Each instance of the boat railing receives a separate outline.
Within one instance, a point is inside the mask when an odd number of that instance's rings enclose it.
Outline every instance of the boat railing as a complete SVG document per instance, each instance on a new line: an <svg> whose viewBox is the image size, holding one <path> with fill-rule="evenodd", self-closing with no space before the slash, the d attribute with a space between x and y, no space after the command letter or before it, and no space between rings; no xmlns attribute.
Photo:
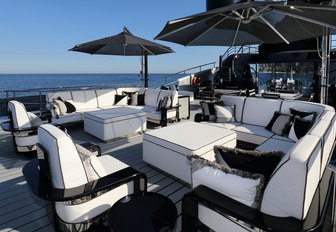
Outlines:
<svg viewBox="0 0 336 232"><path fill-rule="evenodd" d="M181 77L181 75L186 74L190 74L198 72L202 72L201 71L206 69L215 68L216 66L216 62L211 62L209 63L208 63L196 66L186 69L182 70L172 74L167 75L161 78L163 79L162 83L167 84L176 80L177 78L175 77Z"/></svg>

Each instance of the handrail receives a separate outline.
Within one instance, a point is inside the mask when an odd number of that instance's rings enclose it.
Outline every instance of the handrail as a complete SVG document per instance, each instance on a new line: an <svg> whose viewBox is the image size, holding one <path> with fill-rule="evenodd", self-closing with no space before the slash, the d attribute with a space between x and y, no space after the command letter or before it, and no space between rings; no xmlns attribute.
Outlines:
<svg viewBox="0 0 336 232"><path fill-rule="evenodd" d="M167 81L168 77L175 76L181 74L186 74L186 72L194 69L199 69L199 71L202 71L202 68L206 66L212 65L214 68L216 64L216 62L211 62L209 63L208 63L200 65L190 68L182 70L172 74L170 74L166 76L162 77L163 80L164 78L164 83L167 84Z"/></svg>

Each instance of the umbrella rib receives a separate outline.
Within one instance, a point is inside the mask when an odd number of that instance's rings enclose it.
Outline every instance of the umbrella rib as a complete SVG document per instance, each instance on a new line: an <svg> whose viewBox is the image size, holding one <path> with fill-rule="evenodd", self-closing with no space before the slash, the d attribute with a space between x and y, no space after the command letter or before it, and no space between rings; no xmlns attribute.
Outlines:
<svg viewBox="0 0 336 232"><path fill-rule="evenodd" d="M298 15L285 11L282 10L277 8L272 9L275 11L283 14L289 16L305 21L315 24L320 25L331 28L336 29L336 25L333 25L328 23L322 22L318 20L315 20L311 18L309 18L302 16Z"/></svg>
<svg viewBox="0 0 336 232"><path fill-rule="evenodd" d="M227 19L227 16L223 18L210 27L206 30L197 36L186 44L187 46L191 44L195 41L201 37L206 33L215 27L226 19Z"/></svg>
<svg viewBox="0 0 336 232"><path fill-rule="evenodd" d="M289 44L289 42L279 31L275 29L271 23L267 21L264 17L260 15L259 18L268 26L279 36L282 40L288 44ZM253 9L255 8L250 8L256 13L257 13L257 10Z"/></svg>
<svg viewBox="0 0 336 232"><path fill-rule="evenodd" d="M235 33L231 46L235 46L234 45L236 41L236 37L237 38L240 26L242 22L242 20L239 21L236 31L235 32Z"/></svg>

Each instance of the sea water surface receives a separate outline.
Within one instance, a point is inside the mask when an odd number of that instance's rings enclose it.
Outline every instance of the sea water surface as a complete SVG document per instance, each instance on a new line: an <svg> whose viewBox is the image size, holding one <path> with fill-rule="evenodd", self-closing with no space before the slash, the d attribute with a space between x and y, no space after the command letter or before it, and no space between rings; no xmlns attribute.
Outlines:
<svg viewBox="0 0 336 232"><path fill-rule="evenodd" d="M10 90L25 90L29 89L52 88L77 87L109 87L132 86L141 86L141 76L138 74L0 74L0 99L6 97L6 93L3 91ZM149 82L149 87L156 88L166 83L168 83L183 75L176 75L166 78L168 74L148 74ZM37 92L22 92L18 91L15 96L37 95Z"/></svg>

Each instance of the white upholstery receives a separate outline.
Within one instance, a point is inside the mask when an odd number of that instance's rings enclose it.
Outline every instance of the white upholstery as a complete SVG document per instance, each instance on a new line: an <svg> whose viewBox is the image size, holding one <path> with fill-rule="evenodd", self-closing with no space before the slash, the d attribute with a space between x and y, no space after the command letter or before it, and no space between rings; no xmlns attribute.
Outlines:
<svg viewBox="0 0 336 232"><path fill-rule="evenodd" d="M316 116L318 119L325 109L331 109L327 106L325 106L323 105L310 102L306 102L290 100L286 100L288 101L283 101L283 103L281 107L281 112L287 114L289 114L290 111L289 110L290 108L294 108L303 111L312 111L317 113Z"/></svg>
<svg viewBox="0 0 336 232"><path fill-rule="evenodd" d="M77 151L76 147L71 138L58 128L52 125L43 125L38 129L39 142L48 153L49 167L51 179L51 183L55 188L66 189L78 187L88 182L82 162ZM78 204L64 204L64 202L56 202L55 205L56 212L60 219L67 223L81 223L93 218L109 209L118 200L127 195L134 193L134 187L133 180L129 182L100 195L91 199ZM98 157L92 154L89 159L93 168L100 178L128 167L128 166L115 158L105 155Z"/></svg>
<svg viewBox="0 0 336 232"><path fill-rule="evenodd" d="M87 132L104 141L107 141L119 137L130 135L139 132L145 131L147 128L147 123L146 112L130 107L115 106L109 109L96 111L88 112L84 114L84 130Z"/></svg>
<svg viewBox="0 0 336 232"><path fill-rule="evenodd" d="M10 101L8 104L8 108L12 115L12 121L14 130L15 129L20 129L29 128L32 126L29 119L25 106L21 103L17 101Z"/></svg>
<svg viewBox="0 0 336 232"><path fill-rule="evenodd" d="M114 105L115 100L116 90L112 89L98 89L100 90L96 90L97 101L98 107L102 108L103 107L108 107Z"/></svg>
<svg viewBox="0 0 336 232"><path fill-rule="evenodd" d="M156 89L147 89L145 93L145 104L149 106L157 107L158 105L160 90Z"/></svg>
<svg viewBox="0 0 336 232"><path fill-rule="evenodd" d="M245 103L243 111L242 121L243 123L255 125L264 127L268 125L273 116L275 111L280 111L280 108L282 101L280 100L269 99L259 98L250 97L245 100Z"/></svg>
<svg viewBox="0 0 336 232"><path fill-rule="evenodd" d="M71 188L81 185L85 184L88 182L83 165L77 151L76 147L71 138L62 131L56 127L52 125L42 125L38 130L38 140L41 145L48 151L49 166L51 178L51 182L53 187L62 189Z"/></svg>
<svg viewBox="0 0 336 232"><path fill-rule="evenodd" d="M236 135L233 131L198 123L190 122L189 121L150 131L145 133L143 141L143 160L148 163L159 168L164 171L175 176L184 181L191 184L191 172L190 161L185 157L189 154L192 153L208 159L214 159L213 145L224 145L230 147L234 147L236 144ZM201 136L206 134L208 136Z"/></svg>
<svg viewBox="0 0 336 232"><path fill-rule="evenodd" d="M52 92L47 94L46 95L46 101L48 102L52 102L52 100L57 98L60 97L63 101L68 100L72 100L72 97L71 92Z"/></svg>
<svg viewBox="0 0 336 232"><path fill-rule="evenodd" d="M292 141L287 141L279 139L271 138L270 138L256 148L256 150L263 151L276 151L274 150L282 151L285 153L286 153L296 144Z"/></svg>
<svg viewBox="0 0 336 232"><path fill-rule="evenodd" d="M278 165L265 189L261 207L261 211L268 214L281 217L293 217L299 219L304 219L308 211L312 199L320 179L321 155L321 141L318 137L311 135L306 135L298 141L296 145L288 152Z"/></svg>
<svg viewBox="0 0 336 232"><path fill-rule="evenodd" d="M38 142L38 138L36 134L29 135L30 132L33 132L28 130L33 126L38 126L38 124L36 125L31 122L31 120L36 120L28 117L31 113L27 112L25 106L20 102L13 100L8 102L8 109L11 113L11 117L13 128L13 129L18 130L26 130L28 131L18 131L13 133L14 137L15 143L17 146L17 150L20 152L36 150L35 146Z"/></svg>
<svg viewBox="0 0 336 232"><path fill-rule="evenodd" d="M244 177L224 172L218 169L210 167L204 167L192 173L193 188L199 185L204 185L221 193L246 205L252 207L255 203L258 187L261 183L261 178L253 179L249 177Z"/></svg>
<svg viewBox="0 0 336 232"><path fill-rule="evenodd" d="M173 96L172 101L173 106L178 106L178 96L177 91L154 89L148 89L137 87L123 87L125 88L111 89L83 90L66 92L47 93L46 97L47 101L47 107L52 113L52 122L58 124L62 124L76 122L80 122L84 120L84 113L100 110L112 109L116 106L126 106L131 108L135 108L147 113L147 120L157 123L161 123L161 111L157 111L159 100L159 95L161 97L171 95ZM66 100L75 106L77 112L67 113L60 116L55 114L49 103L57 97L61 97L63 101ZM145 95L145 105L133 106L128 104L128 97L115 104L115 98L116 94L125 94L125 92L135 92ZM176 119L176 109L170 109L167 113L167 119Z"/></svg>
<svg viewBox="0 0 336 232"><path fill-rule="evenodd" d="M204 121L200 123L209 125L214 126L215 126L227 129L231 129L232 130L236 127L242 124L237 122L229 123L217 123L213 121Z"/></svg>
<svg viewBox="0 0 336 232"><path fill-rule="evenodd" d="M243 110L246 98L246 97L233 96L227 95L222 95L220 99L221 100L224 102L224 105L235 105L235 114L236 122L241 122L242 120Z"/></svg>
<svg viewBox="0 0 336 232"><path fill-rule="evenodd" d="M260 144L267 140L268 138L272 137L273 133L265 128L257 125L246 124L242 124L238 126L233 128L234 132L235 130L237 134L237 139L240 140L256 144Z"/></svg>
<svg viewBox="0 0 336 232"><path fill-rule="evenodd" d="M330 106L314 103L297 101L274 99L250 98L222 95L221 100L226 104L232 104L236 105L236 115L238 120L242 114L242 124L236 123L232 124L226 123L202 122L201 124L211 125L221 128L227 128L236 131L237 135L237 139L247 142L251 142L257 145L256 150L267 151L281 150L286 153L273 173L265 189L262 201L261 211L270 215L282 217L293 217L297 219L305 219L309 208L312 203L312 198L316 190L322 176L331 156L336 134L336 121L335 110ZM316 112L317 116L312 127L305 136L295 143L287 137L274 134L265 128L273 116L275 111L279 111L288 115L290 107L300 110L309 112L311 111ZM206 206L202 206L202 211L199 215L199 219L209 227L216 231L221 231L222 226L226 225L230 227L231 223L230 219L220 216ZM212 184L215 174L204 174L197 176L198 182L201 178L204 185L207 181ZM224 194L228 195L219 185L216 187L212 186L213 189ZM240 231L239 225L235 230ZM242 231L246 231L242 226ZM218 183L222 183L219 179Z"/></svg>

